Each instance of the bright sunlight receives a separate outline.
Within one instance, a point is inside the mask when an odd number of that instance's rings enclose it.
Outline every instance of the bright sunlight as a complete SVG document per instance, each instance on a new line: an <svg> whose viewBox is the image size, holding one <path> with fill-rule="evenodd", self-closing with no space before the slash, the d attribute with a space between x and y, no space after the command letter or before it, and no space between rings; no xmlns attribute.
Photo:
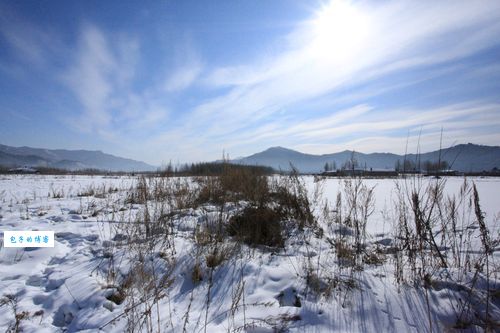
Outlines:
<svg viewBox="0 0 500 333"><path fill-rule="evenodd" d="M313 39L309 50L312 56L330 62L338 63L347 60L358 51L360 50L368 35L370 25L368 15L362 12L348 1L337 0L331 2L320 10L312 22L312 33Z"/></svg>

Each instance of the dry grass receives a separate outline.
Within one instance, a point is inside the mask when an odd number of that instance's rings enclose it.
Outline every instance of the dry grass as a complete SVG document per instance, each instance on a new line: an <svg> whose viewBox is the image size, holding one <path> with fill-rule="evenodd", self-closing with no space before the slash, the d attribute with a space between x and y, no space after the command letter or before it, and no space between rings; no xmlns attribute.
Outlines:
<svg viewBox="0 0 500 333"><path fill-rule="evenodd" d="M231 251L230 247L226 246L215 246L208 255L205 256L205 259L207 267L212 269L219 266L231 256Z"/></svg>
<svg viewBox="0 0 500 333"><path fill-rule="evenodd" d="M282 222L283 216L271 208L263 207L258 208L250 207L245 209L240 213L231 218L228 225L228 231L229 235L233 236L251 246L262 245L273 247L284 247L284 240L283 236L284 232Z"/></svg>
<svg viewBox="0 0 500 333"><path fill-rule="evenodd" d="M203 279L203 272L199 263L200 262L196 262L192 269L191 278L194 284L202 281Z"/></svg>

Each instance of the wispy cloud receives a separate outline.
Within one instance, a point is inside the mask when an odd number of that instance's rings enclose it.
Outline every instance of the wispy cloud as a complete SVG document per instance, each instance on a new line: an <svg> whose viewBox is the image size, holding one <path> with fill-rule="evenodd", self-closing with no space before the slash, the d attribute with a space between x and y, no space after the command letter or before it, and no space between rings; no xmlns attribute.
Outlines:
<svg viewBox="0 0 500 333"><path fill-rule="evenodd" d="M165 89L170 92L175 91L181 90L185 89L191 85L199 75L202 68L200 64L196 62L194 62L177 69L168 79L165 85Z"/></svg>
<svg viewBox="0 0 500 333"><path fill-rule="evenodd" d="M323 95L341 86L347 86L373 79L394 71L438 63L466 56L499 43L495 37L500 31L500 23L495 23L492 19L500 17L499 12L500 5L493 2L479 4L473 1L457 3L444 2L434 3L407 3L403 4L387 3L376 9L362 5L352 5L353 16L365 22L359 43L355 45L342 45L345 39L349 39L353 26L337 27L346 29L330 40L325 36L314 34L314 20L308 25L302 26L288 36L290 43L289 49L265 59L261 59L255 64L215 69L210 76L214 85L229 84L235 86L235 90L219 98L219 104L227 103L227 112L231 112L235 105L247 106L255 111L268 104L278 103L283 105ZM319 42L326 44L340 44L316 49ZM233 95L236 89L243 92L235 100ZM349 52L349 58L340 57L344 52ZM209 103L200 109L209 107Z"/></svg>
<svg viewBox="0 0 500 333"><path fill-rule="evenodd" d="M404 153L408 139L410 149L417 149L417 142L424 151L436 149L440 145L441 135L443 129L443 143L445 147L457 143L472 142L482 144L489 144L500 141L500 136L496 130L500 124L498 117L499 104L474 101L465 103L425 109L404 109L386 110L384 119L369 121L360 121L324 129L319 131L298 133L302 138L299 143L293 146L298 149L303 149L315 152L328 151L335 151L339 149L353 149L365 152L380 152L389 151L395 153Z"/></svg>
<svg viewBox="0 0 500 333"><path fill-rule="evenodd" d="M71 89L85 110L84 116L75 123L82 130L86 130L90 131L96 127L107 126L111 121L112 117L110 113L109 104L113 88L112 75L116 70L118 65L108 46L108 42L100 31L95 26L87 25L83 28L81 35L75 62L63 76L63 80Z"/></svg>
<svg viewBox="0 0 500 333"><path fill-rule="evenodd" d="M497 61L490 59L484 68L475 66L469 60L500 45L500 1L451 1L379 2L335 0L326 3L308 18L292 27L286 34L274 37L269 45L259 45L253 58L230 56L226 44L210 45L197 39L200 35L186 33L170 37L150 35L147 29L112 29L107 25L97 25L90 17L62 38L58 33L5 12L5 6L0 5L0 45L6 45L7 58L0 55L0 70L14 77L35 69L55 79L70 101L62 114L75 132L94 135L136 156L154 163L171 158L190 161L218 158L223 148L233 155L245 155L273 145L282 145L316 153L325 153L349 148L364 151L401 151L408 137L413 142L419 137L433 150L443 127L446 135L454 140L487 143L500 142L499 105L498 95L461 96L464 81L482 82L483 77L492 82L499 74ZM383 97L389 94L396 97L389 102ZM408 101L396 94L405 91ZM163 32L166 25L154 27ZM425 85L428 91L417 91ZM220 41L229 36L221 34ZM435 86L428 83L440 81Z"/></svg>
<svg viewBox="0 0 500 333"><path fill-rule="evenodd" d="M491 1L400 3L393 2L373 3L333 1L331 11L339 10L340 14L352 15L347 19L354 19L352 24L344 20L345 26L332 27L345 30L332 32L317 31L317 17L300 25L286 37L285 47L279 52L264 56L254 62L227 67L215 68L204 77L204 82L215 89L225 87L230 89L193 109L185 127L184 135L191 136L196 133L199 140L207 143L227 145L242 137L251 137L252 141L273 139L277 143L291 144L290 135L309 140L315 139L336 138L369 132L389 133L393 131L453 120L466 115L455 109L447 115L444 109L435 114L431 111L419 115L417 110L411 110L401 116L410 118L401 122L388 117L386 111L378 110L365 122L359 117L340 127L328 127L314 128L314 124L320 124L325 121L321 114L315 114L303 108L297 110L296 106L334 92L377 80L394 73L441 64L448 64L499 44L496 36L500 35L500 3ZM286 122L286 128L267 124L267 120L279 124L281 120L279 114L284 109L307 114L308 121L304 124L299 116L294 118L302 123ZM363 98L383 92L378 84L373 89L351 93L351 103L363 103ZM440 74L430 71L427 77L420 77L415 83L423 82ZM260 133L263 122L269 133ZM338 108L332 107L331 114L339 112ZM314 130L308 130L308 123Z"/></svg>
<svg viewBox="0 0 500 333"><path fill-rule="evenodd" d="M174 64L168 74L165 84L165 90L168 92L173 92L186 89L194 83L199 77L203 69L202 61L190 38L185 38L184 42L175 48Z"/></svg>
<svg viewBox="0 0 500 333"><path fill-rule="evenodd" d="M68 86L82 107L83 112L77 118L70 118L70 122L79 130L87 132L96 132L108 140L123 141L131 137L130 130L143 129L147 126L151 127L167 116L168 111L166 106L162 106L155 102L155 96L148 90L138 93L133 90L132 85L134 81L135 69L139 56L139 47L137 41L124 35L112 39L98 28L97 26L87 23L82 28L73 64L61 75L62 82Z"/></svg>

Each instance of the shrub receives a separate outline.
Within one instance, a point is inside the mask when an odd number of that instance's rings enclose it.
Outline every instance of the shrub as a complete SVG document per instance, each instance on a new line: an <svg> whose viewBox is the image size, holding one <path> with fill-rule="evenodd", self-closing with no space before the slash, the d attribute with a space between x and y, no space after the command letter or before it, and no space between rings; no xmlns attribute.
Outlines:
<svg viewBox="0 0 500 333"><path fill-rule="evenodd" d="M123 290L120 289L114 292L113 292L106 296L106 299L118 305L122 304L126 297L126 295L123 291Z"/></svg>
<svg viewBox="0 0 500 333"><path fill-rule="evenodd" d="M354 265L355 261L356 255L355 249L349 244L344 240L339 240L335 242L335 246L337 257L339 261L339 264L345 266L350 266Z"/></svg>
<svg viewBox="0 0 500 333"><path fill-rule="evenodd" d="M195 203L199 205L200 204L208 203L221 204L223 203L223 193L220 184L219 177L214 177L209 176L205 177L200 177L194 178L199 187L198 195Z"/></svg>
<svg viewBox="0 0 500 333"><path fill-rule="evenodd" d="M315 226L315 220L310 208L310 204L306 187L295 169L288 177L282 177L273 183L271 192L272 198L278 205L276 209L281 216L295 220L298 224L299 229L302 229L306 226Z"/></svg>
<svg viewBox="0 0 500 333"><path fill-rule="evenodd" d="M201 268L198 262L196 262L193 268L193 270L191 276L193 283L197 283L203 280L203 273Z"/></svg>
<svg viewBox="0 0 500 333"><path fill-rule="evenodd" d="M220 180L222 191L229 197L231 201L245 200L260 206L267 202L269 198L269 189L267 177L258 170L227 165L227 170L220 176Z"/></svg>
<svg viewBox="0 0 500 333"><path fill-rule="evenodd" d="M283 233L281 221L282 217L279 213L272 209L267 207L260 207L256 208L252 207L248 207L239 214L232 217L229 222L228 229L229 235L234 236L248 245L264 245L274 247L283 247L284 245Z"/></svg>
<svg viewBox="0 0 500 333"><path fill-rule="evenodd" d="M256 205L263 205L269 200L269 188L267 176L259 169L255 169L250 167L232 165L230 164L223 164L221 173L214 176L199 177L195 179L199 186L199 192L197 200L198 204L209 202L216 204L222 204L226 202L235 202L240 200L244 200Z"/></svg>
<svg viewBox="0 0 500 333"><path fill-rule="evenodd" d="M381 251L375 249L371 251L370 252L364 253L363 260L363 262L369 265L378 265L376 266L382 265L385 261L386 259L384 255Z"/></svg>
<svg viewBox="0 0 500 333"><path fill-rule="evenodd" d="M218 266L223 262L225 258L223 254L218 252L217 250L214 250L213 253L208 254L205 259L206 259L206 264L208 268L214 268Z"/></svg>

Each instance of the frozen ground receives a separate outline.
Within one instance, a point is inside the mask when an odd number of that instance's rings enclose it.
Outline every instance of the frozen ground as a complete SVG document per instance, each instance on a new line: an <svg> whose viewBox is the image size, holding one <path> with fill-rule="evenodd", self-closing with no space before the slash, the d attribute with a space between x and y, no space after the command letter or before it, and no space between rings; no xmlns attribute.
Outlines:
<svg viewBox="0 0 500 333"><path fill-rule="evenodd" d="M0 307L0 330L14 329L17 313L20 328L26 332L88 331L121 332L129 330L163 332L271 332L275 331L308 332L429 332L452 331L457 319L458 305L468 293L450 283L437 283L431 288L417 288L396 284L393 264L389 254L383 263L364 266L362 270L342 269L330 239L338 229L324 225L325 235L320 237L308 230L287 240L284 250L277 251L227 244L225 260L211 269L203 263L211 250L210 246L200 248L193 239L197 226L219 215L218 208L210 205L186 209L173 217L172 232L167 244L157 244L143 253L133 247L132 236L125 225L135 222L144 212L144 205L127 202L128 195L138 179L130 177L52 176L27 175L23 176L0 176L0 230L53 230L56 234L55 247L26 249L0 248L0 294L11 301ZM375 186L375 210L367 221L368 244L388 245L393 241L395 180L368 180L363 181L370 187ZM483 211L492 236L498 235L498 219L500 212L500 178L478 178L473 179L477 185ZM129 275L145 273L135 269L139 251L141 264L151 262L156 280L152 291L147 278L122 300L120 291ZM500 298L497 272L491 276L490 287L495 292L489 309L494 322L500 318ZM340 186L339 179L327 179L323 185L323 197L329 200L332 208ZM457 193L464 179L448 178L445 194ZM495 248L491 266L499 268L500 250ZM200 264L201 281L193 281L193 268ZM316 283L311 283L306 271L312 266L317 279ZM312 177L305 177L307 186L313 194L315 185ZM228 205L222 213L230 215L238 208ZM470 331L483 331L480 326L472 324L465 327ZM315 211L321 224L321 203Z"/></svg>

